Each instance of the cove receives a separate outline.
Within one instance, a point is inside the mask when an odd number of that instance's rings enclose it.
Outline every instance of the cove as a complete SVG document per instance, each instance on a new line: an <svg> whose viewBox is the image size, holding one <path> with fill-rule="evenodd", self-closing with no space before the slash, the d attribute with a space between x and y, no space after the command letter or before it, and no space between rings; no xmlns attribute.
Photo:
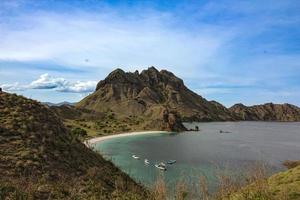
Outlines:
<svg viewBox="0 0 300 200"><path fill-rule="evenodd" d="M104 140L94 144L94 149L100 152L106 159L110 160L123 171L129 175L135 180L146 186L151 188L158 178L163 178L169 190L173 190L178 181L183 181L191 187L199 188L200 177L204 176L208 182L209 190L213 192L217 183L216 175L222 173L239 176L244 173L252 166L258 163L263 163L267 165L270 172L273 173L284 169L281 163L285 160L299 160L300 150L300 123L268 122L211 122L207 123L186 123L185 126L191 128L198 126L200 130L196 132L168 133L160 133L132 136L120 137ZM153 166L161 161L165 162L173 159L178 161L176 163L167 167L167 171L161 171ZM140 156L140 160L131 158L133 154ZM150 165L145 165L144 159L149 159Z"/></svg>

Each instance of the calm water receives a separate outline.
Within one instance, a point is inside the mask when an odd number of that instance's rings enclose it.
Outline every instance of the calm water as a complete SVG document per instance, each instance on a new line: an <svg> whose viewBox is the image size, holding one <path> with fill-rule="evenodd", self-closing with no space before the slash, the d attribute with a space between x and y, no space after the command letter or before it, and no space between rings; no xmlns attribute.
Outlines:
<svg viewBox="0 0 300 200"><path fill-rule="evenodd" d="M100 151L105 158L110 160L122 170L136 180L149 187L160 177L164 179L169 189L174 188L175 182L181 181L198 187L199 179L201 175L207 178L210 190L214 189L216 182L215 174L226 170L226 173L237 174L241 173L250 166L260 161L268 163L273 172L284 169L281 164L285 159L296 160L300 160L300 123L248 122L220 122L216 123L200 123L184 124L188 127L192 127L199 126L200 132L189 132L166 134L166 133L147 135L133 136L110 139L96 144L95 148ZM167 171L163 172L154 167L154 164L164 160L176 159L177 163L168 167ZM151 163L148 167L143 163L146 157ZM142 159L136 160L131 157L134 153ZM229 133L220 133L220 130L231 132Z"/></svg>

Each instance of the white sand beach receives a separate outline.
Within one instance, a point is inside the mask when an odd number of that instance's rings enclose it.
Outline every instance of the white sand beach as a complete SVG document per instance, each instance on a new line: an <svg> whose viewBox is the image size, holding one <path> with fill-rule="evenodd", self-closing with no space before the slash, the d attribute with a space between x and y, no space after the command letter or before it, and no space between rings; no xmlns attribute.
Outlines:
<svg viewBox="0 0 300 200"><path fill-rule="evenodd" d="M120 137L132 136L148 134L165 133L170 133L167 131L142 131L140 132L130 132L117 134L113 135L103 136L92 138L88 140L87 140L83 143L88 146L96 143L102 141L109 139Z"/></svg>

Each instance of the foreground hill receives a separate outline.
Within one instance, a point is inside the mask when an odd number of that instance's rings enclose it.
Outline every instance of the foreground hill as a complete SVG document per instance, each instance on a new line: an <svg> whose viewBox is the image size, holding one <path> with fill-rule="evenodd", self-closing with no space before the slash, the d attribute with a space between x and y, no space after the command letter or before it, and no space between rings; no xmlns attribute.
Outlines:
<svg viewBox="0 0 300 200"><path fill-rule="evenodd" d="M281 104L265 103L267 104L250 106L248 107L242 104L236 104L229 108L229 111L231 111L237 120L256 121L300 121L300 108L296 106L289 104Z"/></svg>
<svg viewBox="0 0 300 200"><path fill-rule="evenodd" d="M267 200L300 200L300 168L299 161L297 161L294 167L289 167L289 170L277 173L268 178L264 178L260 179L258 173L256 175L251 183L241 188L236 192L228 192L230 189L229 188L226 195L220 196L222 197L217 199L228 200L256 200L260 199Z"/></svg>
<svg viewBox="0 0 300 200"><path fill-rule="evenodd" d="M92 199L111 199L120 196L131 198L138 198L142 199L146 192L125 174L115 167L109 162L104 160L101 156L89 149L79 141L77 135L72 135L65 127L55 113L51 111L48 107L37 102L17 95L0 92L0 199Z"/></svg>
<svg viewBox="0 0 300 200"><path fill-rule="evenodd" d="M163 70L159 71L153 67L151 67L139 73L138 71L131 73L118 69L112 72L103 80L98 83L95 92L85 98L75 105L77 107L101 112L105 112L109 109L120 116L126 116L130 115L135 116L143 116L147 119L161 119L162 113L169 112L177 113L183 121L219 121L234 120L232 117L230 112L223 106L216 102L210 102L188 89L184 84L182 80L169 71Z"/></svg>

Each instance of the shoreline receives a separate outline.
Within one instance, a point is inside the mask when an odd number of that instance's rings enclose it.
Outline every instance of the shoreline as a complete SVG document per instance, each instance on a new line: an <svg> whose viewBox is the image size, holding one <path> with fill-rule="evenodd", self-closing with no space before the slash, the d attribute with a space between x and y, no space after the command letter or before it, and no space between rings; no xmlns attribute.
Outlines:
<svg viewBox="0 0 300 200"><path fill-rule="evenodd" d="M122 137L133 136L149 134L166 133L171 133L168 131L139 131L135 132L129 132L116 134L104 136L101 136L89 139L83 142L86 146L90 147L90 145L103 141L109 139Z"/></svg>

